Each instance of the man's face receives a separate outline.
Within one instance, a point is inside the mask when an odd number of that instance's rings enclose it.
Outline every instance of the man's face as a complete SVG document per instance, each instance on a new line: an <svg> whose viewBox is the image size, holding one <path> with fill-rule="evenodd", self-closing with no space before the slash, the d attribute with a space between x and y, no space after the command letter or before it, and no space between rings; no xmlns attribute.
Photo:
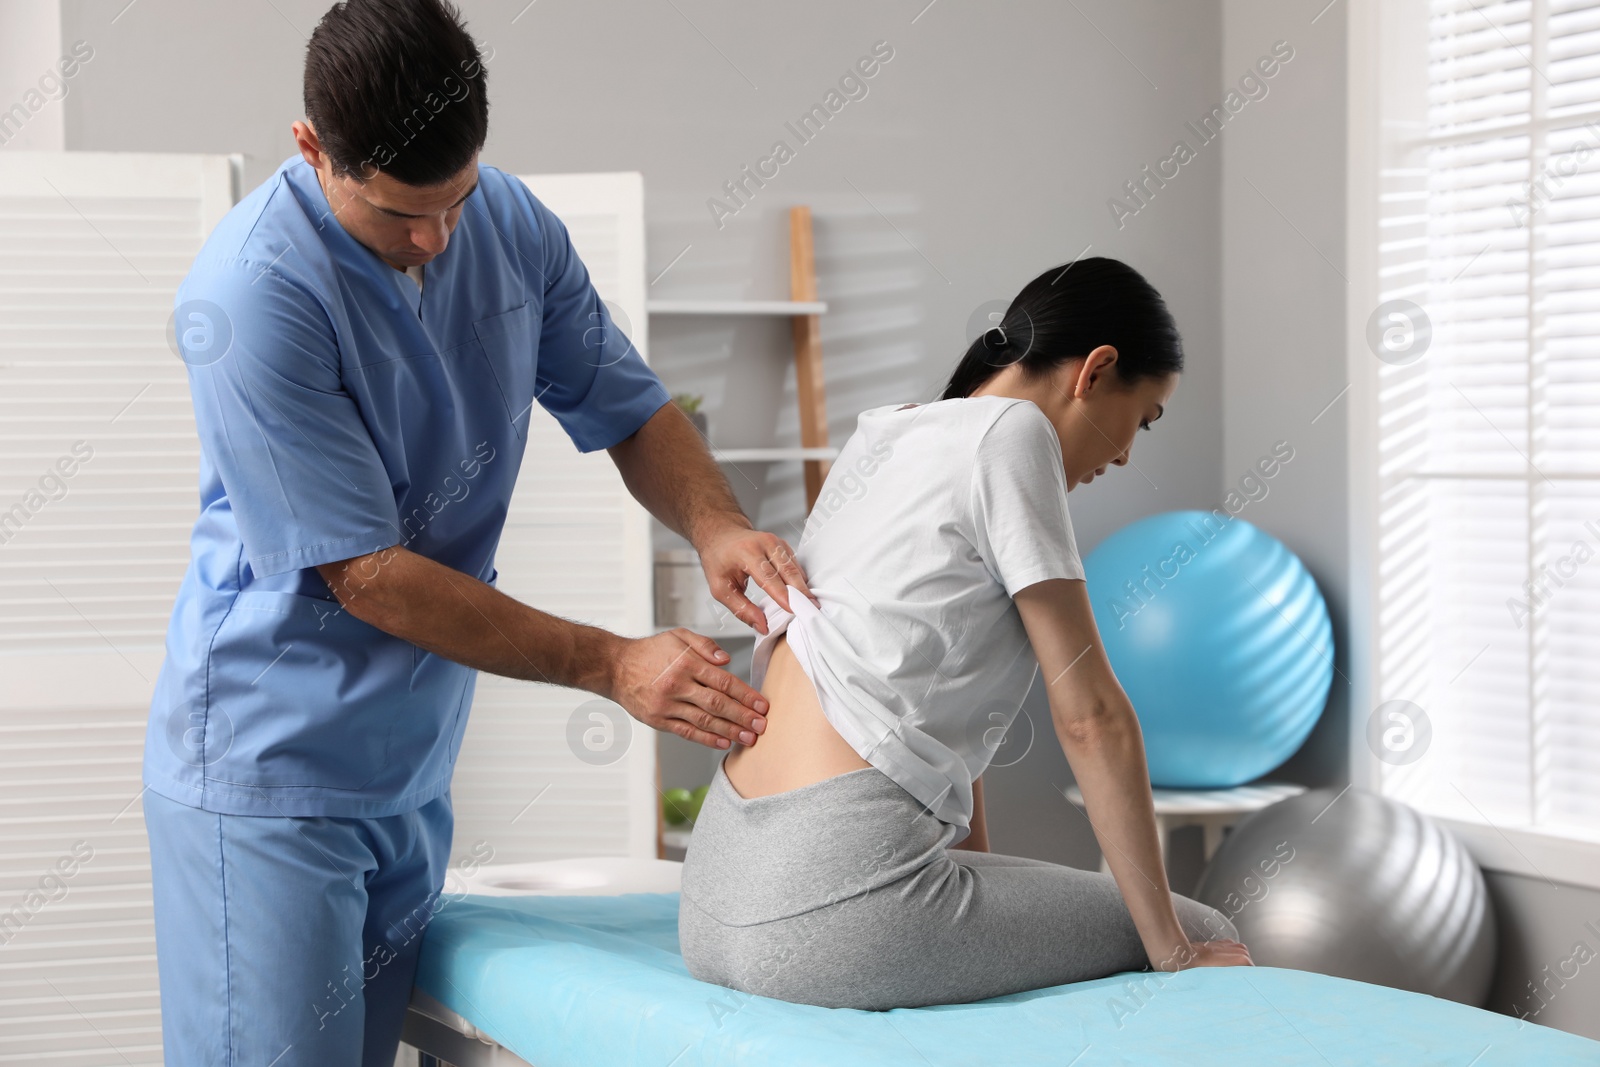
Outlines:
<svg viewBox="0 0 1600 1067"><path fill-rule="evenodd" d="M400 270L426 263L443 253L458 222L466 200L477 185L477 154L460 172L443 183L431 186L410 186L380 172L364 180L334 174L331 160L316 140L314 131L303 122L296 122L293 128L303 156L314 168L334 214L344 229L388 264Z"/></svg>

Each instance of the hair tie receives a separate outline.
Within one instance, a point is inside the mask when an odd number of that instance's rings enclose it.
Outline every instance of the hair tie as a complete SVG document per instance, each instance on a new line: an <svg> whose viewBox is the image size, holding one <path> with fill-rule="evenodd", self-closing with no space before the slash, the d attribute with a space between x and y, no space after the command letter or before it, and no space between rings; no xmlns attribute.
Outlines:
<svg viewBox="0 0 1600 1067"><path fill-rule="evenodd" d="M1005 347L1009 341L1002 326L995 325L984 332L984 342L986 347L997 349Z"/></svg>

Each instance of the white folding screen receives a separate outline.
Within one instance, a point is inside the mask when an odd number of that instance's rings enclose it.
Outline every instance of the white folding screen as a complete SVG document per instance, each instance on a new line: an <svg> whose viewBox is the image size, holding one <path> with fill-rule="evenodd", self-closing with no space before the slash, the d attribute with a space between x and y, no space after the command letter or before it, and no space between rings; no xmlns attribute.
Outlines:
<svg viewBox="0 0 1600 1067"><path fill-rule="evenodd" d="M198 507L198 449L184 368L165 341L175 290L206 236L234 201L234 161L222 156L0 152L0 739L0 1063L54 1063L67 1067L160 1063L160 1035L147 845L138 796L145 723L170 609L187 561L187 536Z"/></svg>
<svg viewBox="0 0 1600 1067"><path fill-rule="evenodd" d="M1357 511L1370 519L1355 535L1370 542L1373 703L1392 701L1419 731L1407 740L1401 719L1388 718L1389 737L1427 748L1412 757L1374 735L1369 770L1375 787L1431 813L1487 829L1485 849L1523 852L1507 863L1544 873L1555 865L1527 860L1540 840L1600 841L1600 345L1600 4L1590 0L1410 0L1357 5L1351 48L1365 54L1372 89L1353 78L1353 167L1371 165L1371 232L1360 230L1365 204L1353 200L1353 251L1371 267L1367 301L1352 309L1353 369L1369 395L1355 410ZM1352 169L1357 195L1369 177Z"/></svg>
<svg viewBox="0 0 1600 1067"><path fill-rule="evenodd" d="M198 449L184 368L166 341L174 293L206 236L238 196L237 159L223 156L0 152L0 739L0 1064L45 1062L70 1067L159 1064L160 1032L147 844L139 802L141 757L148 704L198 502ZM455 777L456 854L481 862L578 855L654 855L654 736L585 694L483 675ZM604 452L581 456L552 418L536 406L521 475L497 559L501 589L543 609L635 636L651 629L648 524ZM524 180L562 218L618 325L645 351L642 183L639 174L537 176Z"/></svg>
<svg viewBox="0 0 1600 1067"><path fill-rule="evenodd" d="M592 694L481 674L453 780L452 797L457 819L453 855L461 860L499 863L589 855L655 856L655 734ZM552 416L534 406L525 457L496 559L498 589L541 610L634 637L650 633L653 617L648 514L630 497L606 451L580 454ZM642 174L635 173L524 175L521 179L563 222L616 326L647 355Z"/></svg>

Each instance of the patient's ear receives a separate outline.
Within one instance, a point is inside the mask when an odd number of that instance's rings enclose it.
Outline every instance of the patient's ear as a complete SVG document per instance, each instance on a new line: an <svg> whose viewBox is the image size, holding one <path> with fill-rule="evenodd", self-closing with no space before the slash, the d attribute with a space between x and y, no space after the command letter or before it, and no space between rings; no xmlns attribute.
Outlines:
<svg viewBox="0 0 1600 1067"><path fill-rule="evenodd" d="M1081 360L1071 360L1062 364L1059 370L1068 376L1067 395L1077 397L1086 397L1093 394L1095 390L1109 386L1114 375L1118 353L1113 345L1100 345L1093 349Z"/></svg>

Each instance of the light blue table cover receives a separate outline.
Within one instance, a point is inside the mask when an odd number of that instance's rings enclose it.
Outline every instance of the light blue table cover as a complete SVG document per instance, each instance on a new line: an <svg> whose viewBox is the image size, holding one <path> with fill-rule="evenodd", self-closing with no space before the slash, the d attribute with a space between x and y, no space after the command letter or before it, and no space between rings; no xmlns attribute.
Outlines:
<svg viewBox="0 0 1600 1067"><path fill-rule="evenodd" d="M990 1067L994 1065L1235 1067L1239 1064L1482 1067L1600 1065L1600 1042L1437 998L1302 971L1263 967L1190 969L1171 976L1136 972L966 1004L876 1012L812 1007L737 992L691 978L681 957L677 934L678 894L573 897L463 897L447 901L428 926L415 984L536 1067L866 1067Z"/></svg>

